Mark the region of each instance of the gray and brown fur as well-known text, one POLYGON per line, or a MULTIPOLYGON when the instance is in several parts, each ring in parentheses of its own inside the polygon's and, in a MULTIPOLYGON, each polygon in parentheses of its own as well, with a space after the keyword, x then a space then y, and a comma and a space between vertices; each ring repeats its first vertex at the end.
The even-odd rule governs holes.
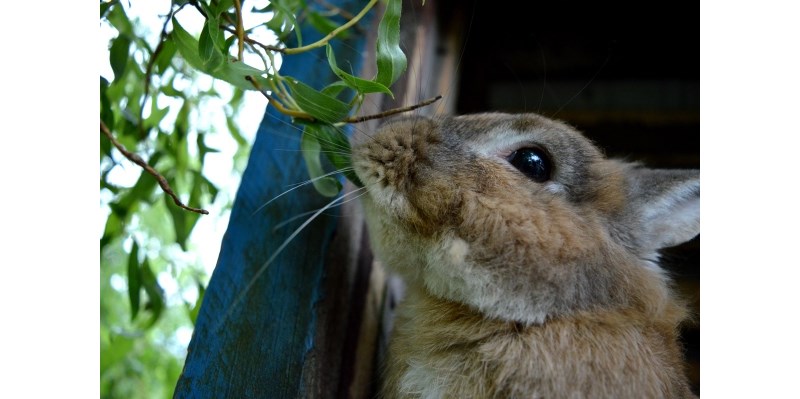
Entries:
POLYGON ((682 353, 677 341, 678 326, 687 316, 683 306, 671 293, 666 275, 657 265, 658 249, 687 241, 699 234, 699 172, 654 170, 606 158, 591 142, 569 126, 537 115, 481 114, 439 119, 409 118, 389 123, 354 147, 353 163, 368 192, 363 201, 373 246, 379 258, 406 280, 409 294, 399 307, 385 372, 382 396, 389 398, 562 398, 693 398, 684 375, 682 353), (545 149, 554 162, 550 182, 536 183, 515 169, 505 158, 513 151, 533 144, 545 149))

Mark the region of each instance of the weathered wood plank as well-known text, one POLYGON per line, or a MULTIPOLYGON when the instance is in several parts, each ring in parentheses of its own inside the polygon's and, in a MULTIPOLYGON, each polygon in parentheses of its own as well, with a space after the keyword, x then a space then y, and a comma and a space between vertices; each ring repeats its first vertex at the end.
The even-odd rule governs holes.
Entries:
MULTIPOLYGON (((337 388, 323 386, 338 377, 309 375, 320 368, 308 367, 309 361, 324 364, 318 357, 326 355, 314 352, 320 332, 326 329, 318 323, 339 323, 329 316, 319 317, 318 306, 329 294, 326 284, 329 274, 327 254, 337 226, 336 209, 326 212, 297 235, 281 254, 260 274, 266 262, 303 221, 272 231, 275 225, 293 216, 323 207, 329 200, 318 195, 309 187, 281 197, 262 210, 257 209, 287 189, 288 185, 309 179, 299 150, 300 131, 270 105, 261 124, 234 204, 228 229, 224 237, 218 262, 210 282, 200 311, 184 369, 175 391, 175 398, 286 398, 315 396, 323 391, 335 396, 337 388)), ((313 52, 284 57, 281 74, 295 77, 319 89, 334 80, 322 49, 313 52)), ((340 62, 359 71, 364 45, 364 34, 353 29, 345 45, 334 43, 340 62)), ((367 1, 331 0, 332 4, 347 10, 358 10, 367 1)), ((321 36, 304 26, 303 39, 309 43, 321 36)), ((368 17, 361 25, 367 26, 372 17, 368 17)))

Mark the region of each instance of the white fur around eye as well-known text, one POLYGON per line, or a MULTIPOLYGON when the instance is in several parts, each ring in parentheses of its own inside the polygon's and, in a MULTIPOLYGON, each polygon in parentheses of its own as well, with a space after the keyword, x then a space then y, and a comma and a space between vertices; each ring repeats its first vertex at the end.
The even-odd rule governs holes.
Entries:
POLYGON ((501 126, 492 130, 475 141, 470 143, 470 149, 479 154, 488 157, 506 156, 512 152, 518 147, 520 142, 523 142, 526 137, 522 136, 519 132, 512 130, 505 126, 501 126))
POLYGON ((544 186, 545 190, 554 194, 558 194, 565 193, 565 188, 563 184, 553 181, 548 181, 544 186))
MULTIPOLYGON (((483 156, 495 158, 506 159, 516 150, 522 147, 530 146, 531 142, 534 137, 531 133, 525 134, 503 127, 495 129, 478 141, 472 143, 470 148, 477 153, 483 156)), ((553 194, 563 194, 566 190, 564 185, 556 181, 550 180, 544 186, 545 190, 553 194)))

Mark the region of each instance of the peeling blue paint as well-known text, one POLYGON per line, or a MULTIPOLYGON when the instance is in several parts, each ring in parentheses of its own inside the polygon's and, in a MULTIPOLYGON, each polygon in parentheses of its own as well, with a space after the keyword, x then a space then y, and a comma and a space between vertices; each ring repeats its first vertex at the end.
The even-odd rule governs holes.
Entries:
MULTIPOLYGON (((257 134, 221 247, 220 255, 202 304, 184 368, 175 391, 175 398, 289 398, 303 396, 302 373, 306 355, 313 349, 317 318, 314 306, 325 296, 322 288, 325 270, 324 261, 338 218, 323 214, 294 239, 244 295, 240 295, 264 263, 302 221, 290 225, 273 233, 273 226, 293 216, 324 206, 330 200, 317 195, 310 185, 278 199, 259 212, 255 212, 259 207, 285 190, 288 185, 309 179, 300 152, 286 150, 299 149, 300 133, 287 117, 268 107, 257 134)), ((322 50, 284 57, 280 74, 297 78, 316 88, 323 87, 335 79, 322 50)), ((360 70, 365 38, 354 29, 346 45, 333 41, 339 59, 349 60, 355 71, 360 70)), ((366 1, 329 1, 342 9, 356 10, 365 5, 366 1)), ((322 36, 306 27, 301 34, 308 43, 322 36)), ((371 16, 360 23, 367 27, 371 16)))

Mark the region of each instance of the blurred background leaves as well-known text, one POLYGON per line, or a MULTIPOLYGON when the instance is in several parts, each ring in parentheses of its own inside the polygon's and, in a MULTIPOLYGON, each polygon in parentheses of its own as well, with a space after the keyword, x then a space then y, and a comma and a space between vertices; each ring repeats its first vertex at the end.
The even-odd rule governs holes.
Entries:
MULTIPOLYGON (((181 5, 166 1, 133 4, 123 1, 100 2, 101 37, 106 41, 108 64, 101 67, 100 88, 100 118, 124 147, 137 154, 164 176, 183 202, 190 206, 208 208, 212 215, 204 216, 178 208, 159 188, 155 178, 127 159, 104 137, 100 137, 100 200, 105 222, 101 229, 100 312, 101 398, 145 398, 170 397, 182 368, 193 326, 227 220, 238 180, 245 165, 252 136, 248 137, 243 132, 254 134, 267 102, 260 93, 250 93, 199 73, 178 55, 178 47, 174 41, 166 39, 150 65, 160 41, 160 35, 170 11, 181 5), (205 237, 212 237, 211 244, 201 244, 205 237), (149 95, 145 97, 145 84, 147 80, 149 95)), ((182 21, 188 30, 204 26, 202 16, 186 8, 182 21)))
POLYGON ((217 0, 185 0, 134 2, 114 0, 100 2, 100 26, 105 62, 100 69, 100 205, 104 220, 100 230, 100 305, 101 398, 170 398, 182 368, 193 327, 228 219, 234 195, 246 162, 250 145, 268 100, 304 125, 302 141, 310 176, 321 194, 334 197, 342 187, 338 180, 326 177, 333 166, 353 180, 348 157, 333 154, 332 148, 349 153, 349 143, 339 128, 359 109, 367 93, 386 93, 406 67, 406 59, 399 46, 400 0, 388 0, 380 26, 376 54, 378 75, 372 80, 356 77, 340 68, 328 40, 347 36, 350 28, 378 2, 369 0, 358 13, 341 10, 324 1, 286 0, 261 1, 217 0), (325 88, 313 88, 280 73, 281 55, 316 50, 341 80, 325 88), (182 204, 211 211, 206 216, 177 207, 152 174, 145 172, 132 153, 163 177, 182 204), (304 43, 298 25, 307 23, 328 37, 313 43, 304 43), (327 161, 321 162, 321 153, 326 153, 327 161))

